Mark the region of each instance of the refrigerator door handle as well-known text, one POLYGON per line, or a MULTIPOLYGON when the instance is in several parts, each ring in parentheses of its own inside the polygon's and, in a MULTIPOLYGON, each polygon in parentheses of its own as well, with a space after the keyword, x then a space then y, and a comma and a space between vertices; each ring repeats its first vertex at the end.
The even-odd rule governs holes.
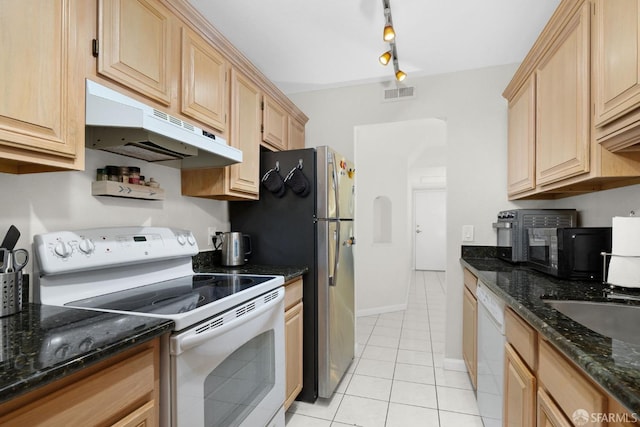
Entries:
POLYGON ((339 196, 338 173, 336 160, 336 156, 334 152, 331 152, 331 159, 330 163, 332 166, 332 185, 334 190, 335 206, 335 217, 340 219, 339 204, 340 199, 339 196))
POLYGON ((339 221, 335 221, 336 229, 334 237, 335 250, 334 251, 333 270, 333 274, 329 278, 329 286, 337 286, 338 269, 339 265, 340 253, 340 225, 339 221))

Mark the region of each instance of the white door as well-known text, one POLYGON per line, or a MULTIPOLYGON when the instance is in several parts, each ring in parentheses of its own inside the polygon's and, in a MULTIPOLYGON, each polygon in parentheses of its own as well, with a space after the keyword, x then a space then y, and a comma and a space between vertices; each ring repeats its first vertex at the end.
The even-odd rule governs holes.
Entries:
POLYGON ((444 271, 446 268, 446 191, 443 189, 435 189, 431 190, 421 190, 413 192, 414 208, 414 243, 415 265, 415 270, 429 270, 444 271))

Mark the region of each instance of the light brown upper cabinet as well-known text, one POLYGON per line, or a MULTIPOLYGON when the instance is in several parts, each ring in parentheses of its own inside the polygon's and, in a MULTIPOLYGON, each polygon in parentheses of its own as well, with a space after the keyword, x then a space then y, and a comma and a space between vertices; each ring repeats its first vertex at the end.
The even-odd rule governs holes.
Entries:
MULTIPOLYGON (((605 142, 598 139, 607 127, 623 121, 628 122, 636 113, 630 113, 599 128, 593 113, 604 107, 614 107, 615 102, 606 101, 597 107, 603 87, 608 97, 614 99, 623 86, 633 87, 631 72, 620 70, 628 66, 626 58, 620 65, 613 58, 622 38, 634 35, 633 46, 638 46, 638 34, 628 28, 628 21, 634 21, 636 26, 639 19, 636 1, 610 0, 562 0, 554 13, 503 93, 509 104, 508 115, 508 199, 552 199, 640 183, 640 150, 614 153, 608 149, 612 140, 605 142), (613 40, 603 32, 606 27, 616 27, 617 18, 613 16, 616 8, 624 9, 614 14, 628 14, 622 24, 624 28, 615 30, 613 40), (615 46, 613 50, 606 49, 612 57, 606 67, 600 65, 603 40, 615 46), (620 83, 617 77, 604 77, 604 70, 611 74, 612 70, 621 71, 625 83, 620 83), (603 3, 607 8, 603 18, 603 3)), ((640 141, 640 104, 637 113, 637 141, 640 141)), ((626 131, 624 138, 633 137, 633 131, 626 131)))
POLYGON ((535 79, 532 75, 522 88, 509 103, 508 112, 508 194, 513 195, 521 192, 535 189, 535 117, 535 79))
POLYGON ((261 124, 262 116, 261 103, 262 95, 257 86, 249 79, 235 69, 231 69, 231 105, 229 138, 228 143, 232 146, 240 149, 243 153, 243 162, 222 168, 183 169, 181 173, 182 177, 182 195, 229 200, 239 200, 243 199, 254 200, 258 198, 260 181, 259 172, 259 154, 261 139, 261 124))
POLYGON ((222 55, 215 50, 211 45, 193 31, 183 26, 182 31, 182 49, 181 62, 182 82, 181 86, 182 98, 181 109, 182 113, 211 126, 224 133, 226 127, 227 83, 226 79, 227 71, 227 62, 222 55))
POLYGON ((0 38, 3 42, 0 52, 0 129, 0 171, 10 173, 24 173, 63 170, 84 169, 84 101, 84 82, 78 52, 79 41, 76 34, 77 10, 74 2, 67 0, 10 0, 2 2, 0 17, 0 38))
POLYGON ((262 140, 268 148, 278 151, 283 150, 287 150, 288 146, 287 138, 288 134, 288 118, 287 114, 282 107, 278 104, 270 97, 266 95, 263 98, 263 133, 262 140))
POLYGON ((597 139, 606 147, 614 151, 626 148, 636 144, 640 141, 640 77, 640 0, 596 0, 595 4, 593 41, 594 101, 594 121, 597 139))
POLYGON ((571 17, 554 42, 552 48, 536 69, 536 184, 547 184, 589 171, 590 123, 589 94, 589 56, 590 4, 586 1, 571 17))
POLYGON ((289 150, 305 148, 305 126, 296 120, 289 116, 288 121, 288 148, 289 150))
POLYGON ((171 60, 172 14, 156 0, 100 0, 98 12, 98 73, 160 103, 168 106, 171 101, 171 60))

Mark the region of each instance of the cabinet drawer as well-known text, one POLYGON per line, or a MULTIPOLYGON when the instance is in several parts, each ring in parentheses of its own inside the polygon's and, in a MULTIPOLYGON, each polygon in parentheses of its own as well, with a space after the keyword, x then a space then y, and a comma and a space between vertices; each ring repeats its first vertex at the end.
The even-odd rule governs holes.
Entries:
POLYGON ((157 372, 156 370, 154 349, 150 348, 43 397, 0 418, 0 425, 32 426, 37 425, 76 426, 86 425, 86 420, 91 420, 92 425, 110 425, 115 421, 136 413, 138 408, 145 407, 145 419, 150 420, 152 425, 156 425, 157 409, 154 402, 154 391, 157 372))
MULTIPOLYGON (((555 400, 564 413, 569 417, 578 409, 585 410, 589 413, 604 413, 606 408, 606 399, 592 383, 584 377, 582 373, 567 360, 545 340, 539 339, 538 378, 541 384, 555 400)), ((591 425, 598 426, 605 425, 601 423, 592 423, 591 425)))
POLYGON ((537 333, 533 328, 510 309, 505 310, 505 333, 507 340, 520 356, 530 369, 535 371, 536 367, 537 341, 537 333))
POLYGON ((464 283, 465 285, 470 291, 474 296, 476 296, 477 278, 471 271, 465 268, 464 271, 464 283))
POLYGON ((302 300, 303 294, 303 281, 301 277, 292 281, 285 283, 285 311, 297 303, 302 300))

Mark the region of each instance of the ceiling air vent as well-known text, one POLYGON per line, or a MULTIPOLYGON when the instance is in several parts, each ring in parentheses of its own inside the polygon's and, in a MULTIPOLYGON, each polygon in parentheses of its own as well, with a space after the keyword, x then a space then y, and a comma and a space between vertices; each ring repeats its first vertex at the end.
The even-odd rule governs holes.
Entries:
POLYGON ((397 87, 399 88, 387 89, 383 90, 383 101, 386 102, 405 100, 415 98, 415 87, 397 87))

